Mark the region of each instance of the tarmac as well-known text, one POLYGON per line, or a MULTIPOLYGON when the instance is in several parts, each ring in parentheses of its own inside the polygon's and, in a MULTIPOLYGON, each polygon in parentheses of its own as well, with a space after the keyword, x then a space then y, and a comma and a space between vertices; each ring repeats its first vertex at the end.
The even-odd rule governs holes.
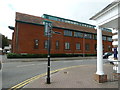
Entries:
MULTIPOLYGON (((119 80, 114 77, 117 77, 113 75, 114 71, 113 70, 113 65, 109 64, 110 63, 105 63, 104 66, 104 73, 108 75, 107 76, 108 81, 103 83, 99 83, 94 80, 94 76, 96 72, 96 65, 90 65, 92 64, 84 65, 74 66, 68 67, 61 69, 53 71, 55 73, 50 74, 50 78, 51 84, 46 84, 46 78, 47 78, 46 74, 39 75, 27 80, 22 82, 14 87, 17 89, 19 87, 23 89, 32 89, 30 90, 39 89, 37 90, 41 89, 46 90, 44 89, 49 89, 51 88, 52 90, 58 88, 56 89, 60 88, 60 90, 63 89, 67 89, 72 88, 77 89, 81 89, 85 88, 89 90, 95 88, 105 90, 109 89, 110 90, 118 90, 118 87, 120 89, 120 80, 119 80)), ((47 58, 39 58, 33 59, 35 58, 23 59, 6 59, 4 55, 3 62, 3 63, 10 62, 29 61, 47 61, 47 58)), ((65 60, 92 60, 97 58, 95 57, 70 57, 66 58, 52 58, 50 59, 54 61, 65 60)), ((10 90, 12 90, 11 88, 10 90)))
POLYGON ((112 90, 118 90, 118 85, 119 87, 120 86, 120 82, 119 85, 118 84, 119 80, 114 77, 113 74, 113 66, 108 63, 107 63, 105 64, 104 65, 104 73, 107 74, 108 81, 103 83, 99 83, 94 80, 94 75, 96 71, 96 65, 83 65, 71 67, 62 69, 55 73, 51 74, 51 84, 46 84, 46 76, 44 76, 35 80, 33 80, 28 84, 23 87, 23 90, 29 88, 29 89, 33 89, 34 87, 34 89, 51 88, 79 88, 79 89, 82 88, 106 88, 105 90, 108 88, 112 90))

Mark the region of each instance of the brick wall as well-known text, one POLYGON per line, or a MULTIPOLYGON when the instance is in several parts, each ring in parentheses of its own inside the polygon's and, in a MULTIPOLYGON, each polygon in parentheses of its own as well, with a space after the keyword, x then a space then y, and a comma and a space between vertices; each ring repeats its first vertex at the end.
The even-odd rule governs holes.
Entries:
MULTIPOLYGON (((16 22, 15 29, 14 34, 13 32, 12 52, 15 53, 27 53, 42 54, 46 54, 47 52, 47 51, 44 47, 44 43, 47 38, 48 37, 44 36, 44 27, 42 24, 41 26, 39 25, 28 24, 26 23, 16 22), (35 39, 39 40, 39 44, 38 49, 34 49, 34 41, 35 39)), ((56 53, 54 54, 61 53, 79 53, 83 54, 81 53, 90 54, 94 54, 96 53, 95 46, 95 44, 98 42, 94 39, 89 39, 79 38, 72 36, 73 37, 68 36, 64 36, 64 29, 57 28, 53 28, 53 31, 61 32, 61 34, 59 35, 57 34, 53 34, 51 38, 52 45, 51 48, 51 53, 56 53), (70 44, 70 50, 65 50, 65 42, 69 42, 70 44), (89 44, 90 46, 90 50, 88 51, 85 50, 85 44, 89 44), (80 50, 76 50, 76 43, 80 43, 80 50), (59 49, 56 49, 56 41, 59 41, 59 49)), ((108 50, 108 46, 112 46, 112 42, 104 41, 103 40, 104 48, 104 52, 107 52, 108 50)), ((73 34, 74 36, 74 33, 73 34)))

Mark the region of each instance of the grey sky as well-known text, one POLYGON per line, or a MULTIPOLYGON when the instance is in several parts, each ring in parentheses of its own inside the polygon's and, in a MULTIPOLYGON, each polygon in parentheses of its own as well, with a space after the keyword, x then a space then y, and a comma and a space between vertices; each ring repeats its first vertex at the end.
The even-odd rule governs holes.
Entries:
POLYGON ((9 29, 8 28, 9 25, 14 26, 15 26, 15 12, 19 12, 33 15, 38 16, 42 16, 42 14, 49 14, 55 16, 62 17, 68 19, 70 19, 91 24, 93 24, 93 22, 88 19, 93 15, 98 12, 114 0, 1 0, 0 7, 1 14, 0 17, 1 22, 0 23, 0 33, 4 34, 6 36, 11 39, 12 37, 12 31, 9 29))

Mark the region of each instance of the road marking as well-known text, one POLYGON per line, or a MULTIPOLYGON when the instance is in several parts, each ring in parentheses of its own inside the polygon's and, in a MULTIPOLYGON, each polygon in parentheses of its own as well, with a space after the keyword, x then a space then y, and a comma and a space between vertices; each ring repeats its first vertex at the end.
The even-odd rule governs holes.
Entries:
POLYGON ((27 65, 20 65, 16 67, 23 67, 35 65, 36 64, 29 64, 27 65))
MULTIPOLYGON (((7 90, 17 90, 18 88, 22 88, 24 86, 28 84, 34 80, 38 79, 39 78, 47 75, 47 73, 43 73, 43 74, 38 75, 24 81, 14 86, 7 90)), ((59 69, 51 71, 50 72, 51 74, 56 72, 61 71, 67 69, 79 67, 83 66, 87 66, 85 65, 78 65, 76 66, 72 66, 59 69)))

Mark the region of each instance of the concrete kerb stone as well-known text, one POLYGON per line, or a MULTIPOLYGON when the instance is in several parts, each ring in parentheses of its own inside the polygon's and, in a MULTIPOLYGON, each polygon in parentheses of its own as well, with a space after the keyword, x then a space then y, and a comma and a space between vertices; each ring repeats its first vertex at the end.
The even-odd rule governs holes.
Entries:
MULTIPOLYGON (((2 61, 5 62, 26 62, 39 61, 47 61, 49 59, 45 58, 21 58, 19 59, 9 59, 2 61)), ((51 61, 56 61, 69 60, 67 61, 72 60, 92 60, 97 58, 95 57, 66 57, 62 58, 51 58, 51 61)))

